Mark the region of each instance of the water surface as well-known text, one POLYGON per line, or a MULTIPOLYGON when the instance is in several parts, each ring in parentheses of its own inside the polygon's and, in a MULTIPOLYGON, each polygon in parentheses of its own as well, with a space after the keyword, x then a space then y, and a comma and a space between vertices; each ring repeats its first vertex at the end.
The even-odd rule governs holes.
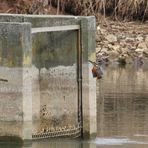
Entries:
POLYGON ((147 82, 148 74, 147 67, 143 66, 144 67, 139 67, 129 66, 120 68, 116 65, 112 66, 105 67, 105 72, 102 79, 98 80, 97 85, 97 124, 98 122, 97 129, 97 138, 86 141, 78 139, 56 139, 40 141, 35 141, 30 144, 22 146, 17 145, 1 144, 0 148, 47 148, 45 147, 52 148, 148 148, 148 80, 147 82))

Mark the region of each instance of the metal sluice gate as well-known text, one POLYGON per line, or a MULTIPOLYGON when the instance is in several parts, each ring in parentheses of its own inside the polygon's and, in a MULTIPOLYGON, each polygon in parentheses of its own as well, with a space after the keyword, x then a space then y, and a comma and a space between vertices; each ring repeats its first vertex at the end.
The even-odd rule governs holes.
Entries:
POLYGON ((61 126, 55 127, 49 127, 47 126, 43 128, 40 130, 38 130, 32 134, 32 138, 33 140, 50 138, 63 137, 69 137, 74 138, 81 137, 83 132, 83 127, 82 110, 82 65, 82 57, 80 41, 80 25, 71 25, 67 26, 63 26, 47 27, 36 28, 32 28, 32 34, 47 32, 65 31, 77 31, 77 46, 76 44, 77 49, 76 49, 77 54, 76 59, 77 67, 76 72, 77 90, 77 103, 78 101, 77 107, 77 111, 76 109, 77 115, 77 123, 74 125, 65 126, 59 127, 61 126))

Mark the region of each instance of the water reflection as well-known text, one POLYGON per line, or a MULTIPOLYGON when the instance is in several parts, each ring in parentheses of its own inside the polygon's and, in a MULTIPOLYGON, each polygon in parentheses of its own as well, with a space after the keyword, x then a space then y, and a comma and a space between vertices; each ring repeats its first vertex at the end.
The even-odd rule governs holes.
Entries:
POLYGON ((146 143, 127 139, 128 138, 96 138, 96 140, 87 141, 77 140, 65 140, 61 139, 51 140, 39 141, 33 142, 29 144, 26 144, 23 146, 11 144, 0 144, 0 148, 47 148, 45 147, 52 148, 147 148, 148 146, 146 143))
POLYGON ((148 68, 146 66, 142 67, 127 66, 125 67, 119 67, 116 65, 110 65, 105 69, 105 73, 103 79, 99 80, 97 84, 98 96, 98 114, 97 118, 98 122, 98 137, 113 137, 109 140, 104 140, 105 143, 109 142, 109 145, 116 144, 116 142, 122 144, 121 148, 124 147, 132 148, 130 147, 139 148, 148 147, 148 90, 148 81, 146 81, 148 76, 148 71, 147 73, 148 68), (125 139, 117 139, 122 137, 125 139), (143 143, 145 145, 139 145, 143 143))
POLYGON ((69 139, 56 139, 41 141, 35 141, 28 145, 21 146, 15 145, 0 145, 0 148, 47 148, 45 147, 52 148, 148 148, 148 88, 148 82, 147 80, 148 74, 146 66, 142 68, 128 67, 123 68, 115 66, 109 66, 105 69, 105 73, 102 80, 98 80, 97 88, 98 86, 97 93, 97 101, 98 101, 97 105, 98 115, 97 119, 98 123, 98 131, 97 138, 89 141, 69 139))
POLYGON ((86 147, 86 148, 90 146, 88 146, 89 144, 90 143, 86 144, 84 143, 80 140, 76 140, 72 139, 74 140, 66 139, 53 139, 51 140, 47 139, 49 140, 35 141, 31 143, 24 144, 23 146, 14 144, 13 143, 9 144, 0 144, 0 148, 47 148, 45 147, 52 148, 82 148, 84 144, 86 147))
POLYGON ((137 69, 134 67, 121 68, 119 67, 111 66, 106 69, 106 72, 103 79, 98 82, 98 89, 100 93, 98 93, 98 136, 100 137, 117 136, 121 136, 134 137, 137 135, 148 135, 148 85, 148 81, 146 81, 148 76, 148 72, 144 69, 137 69))

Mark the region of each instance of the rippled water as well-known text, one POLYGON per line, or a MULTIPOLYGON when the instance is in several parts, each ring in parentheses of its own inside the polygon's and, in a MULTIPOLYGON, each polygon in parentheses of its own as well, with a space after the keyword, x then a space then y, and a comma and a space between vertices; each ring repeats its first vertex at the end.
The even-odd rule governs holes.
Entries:
POLYGON ((132 66, 128 65, 127 67, 118 67, 117 65, 113 65, 105 68, 105 73, 103 79, 99 80, 97 84, 98 95, 97 100, 98 98, 98 105, 97 103, 98 109, 97 117, 98 125, 98 136, 100 138, 96 139, 95 143, 102 145, 104 144, 109 145, 123 145, 118 147, 131 147, 133 144, 135 148, 148 147, 148 83, 147 79, 148 75, 147 66, 140 67, 132 66), (99 139, 102 137, 104 137, 103 139, 99 139))
POLYGON ((144 142, 137 140, 130 140, 126 138, 97 138, 91 141, 73 140, 68 139, 66 140, 61 139, 41 141, 35 142, 28 144, 23 145, 25 146, 21 146, 13 144, 2 144, 1 143, 0 148, 48 148, 46 147, 51 148, 147 148, 148 146, 148 142, 144 142))
MULTIPOLYGON (((87 141, 80 140, 56 139, 41 141, 37 141, 27 145, 24 145, 23 148, 47 148, 45 147, 52 148, 148 148, 148 80, 147 82, 148 74, 147 67, 143 67, 137 68, 138 67, 129 66, 125 68, 114 65, 115 66, 110 66, 106 67, 104 71, 105 71, 104 75, 102 79, 98 80, 97 85, 97 116, 98 126, 97 124, 98 129, 97 138, 87 141)), ((9 148, 7 147, 16 148, 20 148, 23 146, 9 145, 0 145, 0 148, 9 148)))

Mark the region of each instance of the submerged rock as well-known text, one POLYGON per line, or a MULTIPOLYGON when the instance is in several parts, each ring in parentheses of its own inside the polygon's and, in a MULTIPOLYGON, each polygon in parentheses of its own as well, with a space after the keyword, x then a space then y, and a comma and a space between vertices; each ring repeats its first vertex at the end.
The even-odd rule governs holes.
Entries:
POLYGON ((125 65, 127 63, 126 60, 125 54, 124 56, 123 54, 119 56, 117 62, 122 65, 125 65))

